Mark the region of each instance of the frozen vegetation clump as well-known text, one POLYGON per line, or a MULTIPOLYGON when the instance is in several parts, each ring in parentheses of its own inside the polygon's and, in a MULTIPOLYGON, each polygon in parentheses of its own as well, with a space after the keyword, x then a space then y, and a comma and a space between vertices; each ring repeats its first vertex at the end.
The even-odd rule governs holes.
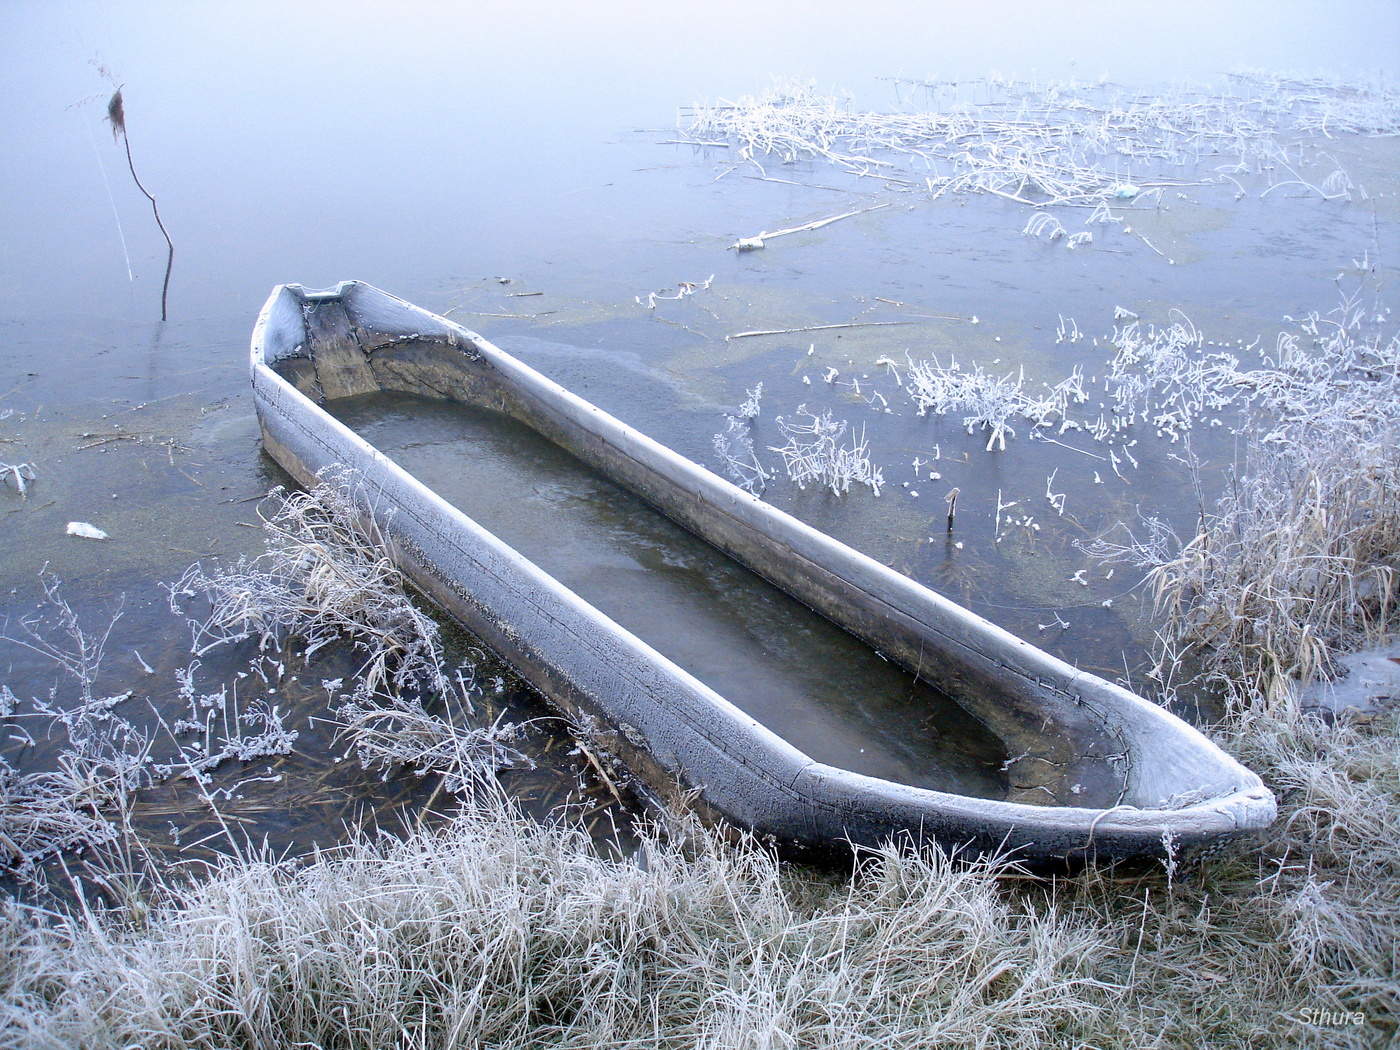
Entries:
POLYGON ((41 575, 47 613, 20 620, 21 634, 0 633, 0 640, 44 657, 58 667, 61 676, 47 694, 23 699, 7 686, 0 689, 0 714, 9 740, 33 750, 41 739, 53 758, 22 769, 0 755, 0 868, 42 887, 49 877, 41 866, 51 858, 114 849, 131 838, 127 823, 137 791, 173 778, 194 779, 207 789, 217 768, 229 761, 241 763, 290 753, 299 733, 286 727, 283 713, 266 698, 240 699, 237 684, 206 691, 199 685, 199 660, 176 672, 177 692, 187 711, 172 723, 136 721, 149 703, 128 690, 112 694, 101 688, 102 667, 120 610, 100 630, 87 627, 62 594, 60 581, 49 573, 41 575))
POLYGON ((244 781, 218 787, 214 779, 221 767, 291 754, 299 735, 272 697, 285 667, 281 654, 292 641, 303 644, 305 657, 334 642, 353 644, 363 659, 357 674, 328 691, 353 749, 367 769, 411 768, 420 774, 440 773, 448 790, 458 794, 496 769, 529 761, 511 746, 515 727, 466 725, 477 690, 465 667, 449 677, 434 622, 411 602, 376 530, 361 524, 351 499, 352 476, 342 475, 305 493, 273 493, 265 518, 266 553, 221 569, 193 565, 171 589, 171 606, 178 614, 207 605, 207 613, 190 617, 195 659, 175 673, 175 694, 183 708, 171 722, 157 716, 149 729, 128 715, 143 706, 130 690, 108 696, 99 686, 101 669, 120 610, 100 631, 87 627, 63 597, 57 578, 43 574, 46 615, 22 620, 17 634, 0 631, 0 641, 23 647, 56 665, 62 677, 47 696, 20 698, 8 686, 0 687, 0 713, 8 739, 33 747, 37 736, 53 744, 54 759, 43 768, 20 769, 0 754, 0 868, 41 885, 45 860, 78 851, 117 847, 133 835, 126 824, 138 790, 170 779, 195 781, 205 803, 235 794, 244 781), (208 686, 200 656, 240 642, 255 650, 236 679, 208 686), (451 700, 441 715, 428 711, 424 697, 451 700))
POLYGON ((180 615, 183 600, 198 597, 209 600, 209 613, 189 619, 196 657, 220 646, 255 638, 261 651, 279 651, 288 640, 296 637, 307 657, 329 643, 348 639, 365 657, 356 676, 369 692, 418 687, 447 691, 436 624, 407 597, 404 578, 391 561, 378 526, 358 509, 354 489, 363 483, 350 472, 326 476, 311 491, 275 494, 269 514, 261 511, 267 550, 258 557, 207 570, 197 562, 171 587, 171 608, 180 615))
POLYGON ((754 422, 762 412, 763 382, 746 391, 745 399, 738 407, 735 414, 725 414, 725 429, 714 435, 712 442, 714 449, 731 481, 752 495, 761 495, 772 475, 760 462, 754 448, 751 431, 754 422))
POLYGON ((1400 548, 1400 334, 1383 335, 1377 318, 1369 321, 1352 298, 1326 316, 1313 312, 1279 335, 1272 349, 1258 354, 1256 367, 1244 367, 1234 353, 1204 351, 1202 335, 1183 316, 1160 328, 1132 319, 1116 328, 1105 383, 1112 395, 1113 418, 1083 428, 1103 441, 1140 422, 1185 449, 1179 460, 1190 472, 1200 493, 1199 464, 1189 442, 1191 430, 1206 421, 1216 426, 1231 407, 1240 451, 1219 500, 1199 508, 1197 528, 1184 542, 1157 517, 1145 517, 1139 534, 1122 525, 1079 548, 1105 564, 1124 563, 1146 569, 1164 622, 1159 638, 1157 674, 1190 652, 1200 661, 1209 679, 1247 705, 1259 697, 1280 701, 1301 681, 1333 672, 1338 654, 1379 641, 1400 629, 1396 591, 1400 548))
MULTIPOLYGON (((924 187, 934 199, 949 193, 989 193, 1039 208, 1065 204, 1097 206, 1137 198, 1174 185, 1200 185, 1200 179, 1164 174, 1162 169, 1216 161, 1209 181, 1239 186, 1239 176, 1256 175, 1270 179, 1264 195, 1283 185, 1296 185, 1332 199, 1354 189, 1345 172, 1315 146, 1338 134, 1377 136, 1400 134, 1400 93, 1387 86, 1239 74, 1227 86, 1180 87, 1163 95, 1147 96, 1107 83, 1013 81, 997 78, 956 82, 894 80, 901 96, 923 101, 928 108, 887 112, 861 111, 808 85, 787 85, 763 95, 689 107, 682 129, 697 140, 723 139, 738 144, 737 158, 760 168, 767 157, 782 163, 819 159, 849 173, 898 185, 924 187), (1298 136, 1306 136, 1314 148, 1308 159, 1331 168, 1314 184, 1296 173, 1304 151, 1298 136), (1294 177, 1277 179, 1278 169, 1294 177)), ((1027 233, 1065 233, 1058 221, 1027 233)))
POLYGON ((186 705, 185 715, 169 726, 171 735, 182 742, 178 760, 157 764, 154 769, 162 777, 178 774, 207 786, 212 783, 214 772, 227 761, 246 763, 258 758, 291 754, 299 732, 287 728, 281 709, 264 697, 245 701, 239 697, 239 682, 221 684, 216 688, 205 692, 199 684, 200 661, 196 659, 176 673, 180 698, 186 705))
POLYGON ((1345 305, 1331 318, 1312 314, 1280 338, 1264 367, 1238 376, 1249 407, 1243 458, 1233 479, 1195 537, 1150 574, 1172 643, 1198 651, 1218 684, 1240 691, 1256 690, 1275 701, 1290 694, 1292 682, 1332 671, 1336 654, 1377 641, 1400 628, 1396 592, 1400 558, 1400 348, 1400 335, 1369 334, 1359 312, 1345 305))
POLYGON ((439 773, 454 794, 488 772, 529 761, 510 745, 514 727, 456 725, 450 713, 433 714, 424 705, 424 696, 453 700, 461 717, 473 715, 473 687, 460 668, 454 677, 447 672, 436 623, 409 599, 406 580, 392 561, 376 522, 359 507, 361 480, 350 471, 327 474, 311 491, 273 494, 270 514, 263 515, 267 549, 263 554, 211 572, 196 563, 172 588, 172 607, 179 613, 181 600, 198 596, 210 601, 209 614, 190 620, 196 655, 218 646, 255 639, 260 651, 277 651, 294 638, 308 657, 329 643, 349 641, 364 658, 347 689, 332 694, 337 716, 363 767, 385 771, 407 765, 421 775, 439 773))
POLYGON ((1100 536, 1088 541, 1076 541, 1075 547, 1103 565, 1126 565, 1139 569, 1153 568, 1175 557, 1181 548, 1181 541, 1169 524, 1156 516, 1142 516, 1139 532, 1121 521, 1100 536))
POLYGON ((863 426, 858 434, 853 430, 844 442, 850 425, 846 420, 834 420, 829 410, 818 414, 808 411, 805 404, 798 406, 795 419, 776 417, 776 424, 787 442, 769 449, 781 455, 787 476, 802 489, 812 484, 829 489, 834 495, 846 495, 852 483, 866 485, 876 497, 884 481, 883 472, 872 464, 863 426))
POLYGON ((741 419, 750 420, 757 419, 761 413, 761 403, 763 392, 763 384, 761 380, 755 387, 746 390, 746 400, 739 405, 738 415, 741 419))
POLYGON ((498 722, 487 727, 460 725, 453 720, 452 708, 466 716, 475 711, 474 699, 480 695, 480 686, 461 669, 452 677, 452 704, 440 714, 430 713, 417 693, 370 694, 362 689, 352 690, 336 708, 336 714, 363 768, 380 771, 384 779, 401 769, 407 768, 419 776, 434 774, 443 777, 443 787, 452 794, 466 796, 504 767, 534 766, 530 759, 511 744, 520 734, 520 726, 498 722))
POLYGON ((1005 450, 1007 438, 1016 436, 1010 420, 1021 417, 1037 428, 1049 427, 1068 418, 1069 405, 1086 400, 1081 370, 1077 369, 1062 381, 1040 393, 1028 390, 1023 373, 994 376, 975 363, 966 369, 951 357, 946 367, 935 358, 924 360, 909 359, 903 375, 889 362, 889 367, 920 415, 960 414, 969 434, 982 427, 989 433, 986 451, 1005 450))
POLYGON ((1243 385, 1239 358, 1226 352, 1203 353, 1204 338, 1186 315, 1174 310, 1171 322, 1163 327, 1143 323, 1135 318, 1115 327, 1112 338, 1114 353, 1105 376, 1105 386, 1112 399, 1115 426, 1120 429, 1143 420, 1174 441, 1205 414, 1217 412, 1234 403, 1243 385))
POLYGON ((714 435, 713 446, 730 479, 741 488, 754 495, 761 495, 772 476, 759 460, 750 433, 751 422, 737 416, 725 415, 726 426, 724 430, 714 435))
POLYGON ((27 727, 39 722, 41 738, 55 742, 56 757, 50 768, 20 771, 0 754, 0 866, 24 878, 38 877, 38 866, 53 855, 110 844, 120 836, 112 815, 122 812, 132 792, 151 782, 149 736, 121 712, 133 695, 130 691, 105 695, 99 686, 99 675, 113 627, 121 615, 120 608, 100 630, 86 626, 62 595, 60 581, 48 571, 40 575, 46 612, 21 620, 19 634, 0 632, 0 641, 21 647, 55 664, 61 676, 47 696, 30 698, 27 706, 7 685, 0 694, 0 717, 4 717, 7 741, 35 746, 35 733, 27 727))

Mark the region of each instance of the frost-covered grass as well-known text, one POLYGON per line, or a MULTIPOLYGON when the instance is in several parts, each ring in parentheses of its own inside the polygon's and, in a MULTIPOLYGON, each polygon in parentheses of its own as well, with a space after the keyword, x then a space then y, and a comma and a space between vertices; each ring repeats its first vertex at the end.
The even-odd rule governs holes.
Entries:
POLYGON ((817 871, 783 862, 752 842, 729 842, 696 828, 682 839, 649 842, 635 859, 604 858, 574 824, 535 824, 484 791, 452 827, 396 841, 379 836, 300 864, 251 858, 230 861, 201 884, 167 882, 148 908, 61 917, 10 906, 0 914, 0 1045, 34 1047, 482 1046, 971 1047, 1375 1046, 1395 1035, 1397 901, 1392 890, 1400 871, 1400 768, 1390 723, 1379 732, 1260 710, 1236 723, 1229 740, 1281 793, 1281 819, 1258 853, 1141 875, 1103 871, 1039 882, 997 865, 889 849, 867 855, 858 870, 817 871), (1317 1009, 1359 1015, 1359 1022, 1318 1026, 1303 1019, 1317 1009))
POLYGON ((56 758, 47 768, 21 771, 0 753, 0 864, 23 878, 33 878, 44 860, 66 852, 107 846, 121 836, 120 823, 131 793, 150 781, 150 738, 120 711, 131 698, 130 692, 104 694, 98 681, 113 627, 122 614, 120 608, 98 629, 84 622, 62 595, 61 582, 47 571, 40 576, 45 598, 41 611, 20 620, 15 631, 7 621, 0 630, 0 640, 52 662, 59 669, 60 683, 47 695, 21 699, 7 685, 0 689, 0 724, 5 731, 7 745, 35 746, 35 737, 57 741, 56 758))
POLYGON ((337 719, 361 764, 386 776, 405 768, 418 775, 439 774, 449 792, 460 793, 500 768, 529 761, 509 744, 515 732, 510 726, 470 726, 456 722, 450 712, 430 713, 423 698, 448 699, 461 715, 472 715, 478 689, 470 667, 448 671, 435 622, 408 597, 406 579, 392 561, 383 535, 360 509, 366 498, 354 473, 338 470, 307 492, 275 492, 263 517, 267 549, 258 557, 208 569, 196 563, 171 588, 172 609, 179 613, 192 598, 201 611, 190 620, 195 654, 254 638, 260 650, 278 651, 294 641, 307 658, 326 645, 350 643, 363 659, 352 679, 325 683, 337 719))
POLYGON ((1010 421, 1019 417, 1038 429, 1069 422, 1071 406, 1087 400, 1082 372, 1078 367, 1062 381, 1041 391, 1028 388, 1023 371, 997 375, 990 374, 977 362, 965 367, 951 356, 945 366, 937 358, 917 360, 909 356, 904 371, 887 357, 881 361, 921 416, 960 415, 969 434, 980 428, 989 433, 986 451, 1005 450, 1007 438, 1017 434, 1010 421))
POLYGON ((267 550, 257 557, 207 569, 197 562, 170 588, 172 611, 184 615, 184 603, 193 598, 209 605, 190 618, 194 654, 255 638, 260 649, 275 651, 295 637, 306 656, 334 641, 350 640, 365 658, 356 678, 369 693, 419 686, 446 689, 436 624, 407 598, 402 575, 392 562, 380 532, 357 510, 355 487, 362 483, 352 474, 343 473, 328 477, 309 492, 277 493, 262 516, 267 550))
POLYGON ((799 405, 792 418, 776 417, 776 425, 786 441, 782 446, 771 446, 769 450, 779 454, 788 477, 802 490, 811 484, 828 489, 836 496, 846 495, 852 483, 867 486, 876 497, 884 483, 882 470, 873 464, 863 425, 858 431, 845 420, 835 420, 828 410, 818 414, 808 410, 805 405, 799 405))
POLYGON ((1251 418, 1244 434, 1244 458, 1217 505, 1202 517, 1199 532, 1169 559, 1158 559, 1149 578, 1165 620, 1162 656, 1174 658, 1188 648, 1204 659, 1210 679, 1245 704, 1254 692, 1277 701, 1289 696, 1297 681, 1333 671, 1335 655, 1382 640, 1400 629, 1397 577, 1400 563, 1400 336, 1364 335, 1360 317, 1344 311, 1331 320, 1314 315, 1280 339, 1267 367, 1240 379, 1249 389, 1251 418))
POLYGON ((751 434, 752 419, 756 417, 757 402, 754 402, 755 416, 743 416, 725 415, 725 429, 715 434, 711 442, 725 471, 733 482, 752 494, 761 494, 772 477, 771 472, 761 464, 754 446, 751 434))
MULTIPOLYGON (((456 795, 468 794, 480 781, 488 780, 498 771, 508 767, 534 764, 511 744, 519 734, 520 726, 497 723, 486 727, 465 725, 455 721, 450 708, 442 713, 429 712, 419 694, 401 692, 374 694, 353 690, 336 709, 336 715, 363 768, 380 771, 385 780, 406 771, 422 777, 433 773, 442 777, 444 789, 456 795)), ((474 679, 468 680, 460 669, 453 683, 452 708, 470 715, 479 689, 474 679)))

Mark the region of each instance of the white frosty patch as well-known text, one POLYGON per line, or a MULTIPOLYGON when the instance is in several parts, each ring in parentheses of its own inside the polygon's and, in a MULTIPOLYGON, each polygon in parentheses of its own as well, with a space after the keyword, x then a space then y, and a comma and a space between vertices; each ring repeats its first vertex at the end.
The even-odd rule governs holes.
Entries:
POLYGON ((109 538, 106 532, 87 522, 72 521, 67 524, 66 533, 72 536, 96 540, 105 540, 109 538))

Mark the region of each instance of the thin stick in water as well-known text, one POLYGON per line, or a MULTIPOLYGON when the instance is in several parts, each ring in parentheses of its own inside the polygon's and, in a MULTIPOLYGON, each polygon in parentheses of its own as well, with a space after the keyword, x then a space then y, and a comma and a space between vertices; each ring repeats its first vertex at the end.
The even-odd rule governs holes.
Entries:
POLYGON ((119 134, 124 145, 130 171, 137 187, 150 202, 156 223, 167 243, 168 252, 167 263, 162 290, 161 309, 161 321, 168 320, 167 300, 174 255, 173 243, 160 217, 156 199, 144 186, 135 170, 125 119, 122 90, 120 86, 109 101, 107 116, 112 128, 114 140, 119 134))
POLYGON ((865 327, 903 325, 911 324, 911 321, 872 321, 817 325, 775 330, 753 330, 736 333, 725 336, 726 341, 742 338, 800 333, 813 331, 865 327))
POLYGON ((797 226, 773 231, 765 231, 749 238, 742 238, 731 245, 731 249, 745 251, 763 247, 766 241, 781 236, 815 230, 854 216, 889 207, 891 205, 888 202, 849 211, 797 226))

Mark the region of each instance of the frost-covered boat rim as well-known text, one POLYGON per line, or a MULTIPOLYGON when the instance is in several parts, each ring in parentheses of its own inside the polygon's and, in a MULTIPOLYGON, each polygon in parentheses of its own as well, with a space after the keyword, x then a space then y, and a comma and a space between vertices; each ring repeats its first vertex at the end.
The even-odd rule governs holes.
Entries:
POLYGON ((365 512, 379 519, 399 564, 417 586, 518 667, 526 678, 563 708, 598 719, 612 749, 652 788, 691 790, 702 809, 783 841, 875 843, 897 833, 1036 857, 1136 854, 1217 842, 1268 826, 1275 814, 1274 798, 1254 775, 1192 727, 1154 704, 1057 658, 740 489, 583 400, 462 326, 360 282, 348 281, 322 292, 285 284, 274 289, 254 328, 250 362, 256 406, 267 451, 304 485, 329 466, 344 464, 358 473, 365 512), (382 388, 488 405, 513 415, 894 660, 955 694, 973 691, 994 701, 981 710, 1011 747, 1027 742, 1047 768, 1077 761, 1041 730, 1046 719, 1094 721, 1123 744, 1123 804, 1107 808, 1071 807, 965 796, 886 781, 816 762, 606 616, 418 481, 320 407, 320 401, 382 388))

